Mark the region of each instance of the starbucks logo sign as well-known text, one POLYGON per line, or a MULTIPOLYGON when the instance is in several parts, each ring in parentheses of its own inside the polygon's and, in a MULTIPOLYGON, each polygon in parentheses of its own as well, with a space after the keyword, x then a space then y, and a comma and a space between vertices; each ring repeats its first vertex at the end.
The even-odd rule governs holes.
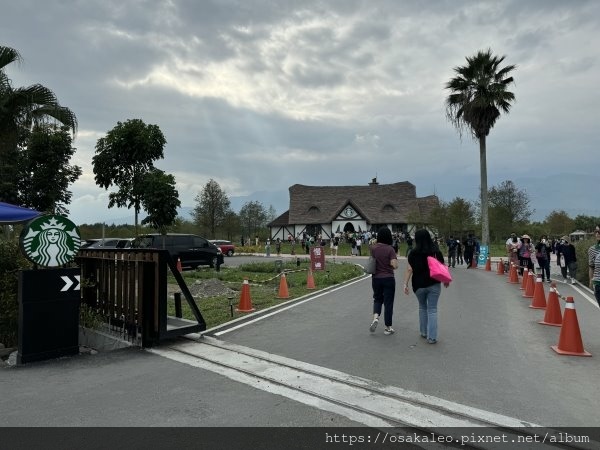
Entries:
POLYGON ((30 222, 22 231, 20 240, 22 249, 27 258, 32 262, 43 267, 56 267, 61 266, 73 260, 81 245, 81 240, 79 231, 76 225, 65 217, 56 215, 46 215, 37 218, 30 222))

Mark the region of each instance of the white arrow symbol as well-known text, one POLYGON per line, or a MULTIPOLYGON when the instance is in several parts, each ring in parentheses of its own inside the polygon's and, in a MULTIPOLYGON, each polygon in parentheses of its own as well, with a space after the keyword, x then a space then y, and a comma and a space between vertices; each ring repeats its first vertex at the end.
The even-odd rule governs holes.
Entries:
MULTIPOLYGON (((69 277, 70 276, 61 276, 61 277, 65 283, 65 286, 60 290, 63 291, 68 291, 74 283, 69 277)), ((72 277, 77 281, 77 285, 75 286, 73 290, 80 290, 80 275, 76 275, 72 277)))
POLYGON ((65 286, 60 290, 62 291, 66 291, 73 285, 73 281, 67 276, 61 276, 61 277, 65 283, 65 286))

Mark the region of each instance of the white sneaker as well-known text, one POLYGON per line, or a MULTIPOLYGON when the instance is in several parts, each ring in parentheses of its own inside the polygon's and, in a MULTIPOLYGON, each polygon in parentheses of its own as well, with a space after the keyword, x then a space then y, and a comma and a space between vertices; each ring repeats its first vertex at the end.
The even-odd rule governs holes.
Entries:
POLYGON ((390 335, 396 332, 395 331, 392 327, 386 327, 384 330, 384 334, 386 335, 390 335))
POLYGON ((575 278, 571 278, 571 284, 574 285, 576 284, 576 280, 575 278))
POLYGON ((371 324, 369 330, 371 331, 369 332, 374 332, 376 330, 379 320, 378 318, 375 318, 371 324))

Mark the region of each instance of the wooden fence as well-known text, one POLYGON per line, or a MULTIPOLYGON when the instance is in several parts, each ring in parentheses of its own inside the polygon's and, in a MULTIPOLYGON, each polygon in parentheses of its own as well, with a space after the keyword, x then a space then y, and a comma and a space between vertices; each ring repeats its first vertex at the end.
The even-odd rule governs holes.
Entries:
POLYGON ((82 305, 109 325, 112 330, 121 330, 122 337, 133 343, 139 343, 143 347, 149 347, 177 336, 206 330, 206 324, 186 284, 166 250, 144 249, 83 249, 78 253, 77 262, 81 268, 82 305), (196 320, 192 321, 168 315, 168 306, 167 279, 168 269, 172 273, 196 320))

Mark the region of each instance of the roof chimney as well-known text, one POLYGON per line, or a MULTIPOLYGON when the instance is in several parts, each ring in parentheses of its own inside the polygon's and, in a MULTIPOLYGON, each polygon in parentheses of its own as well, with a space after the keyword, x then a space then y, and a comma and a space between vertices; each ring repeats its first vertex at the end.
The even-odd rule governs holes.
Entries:
POLYGON ((372 178, 372 180, 369 184, 370 186, 373 185, 378 185, 377 178, 375 177, 376 178, 372 178))

